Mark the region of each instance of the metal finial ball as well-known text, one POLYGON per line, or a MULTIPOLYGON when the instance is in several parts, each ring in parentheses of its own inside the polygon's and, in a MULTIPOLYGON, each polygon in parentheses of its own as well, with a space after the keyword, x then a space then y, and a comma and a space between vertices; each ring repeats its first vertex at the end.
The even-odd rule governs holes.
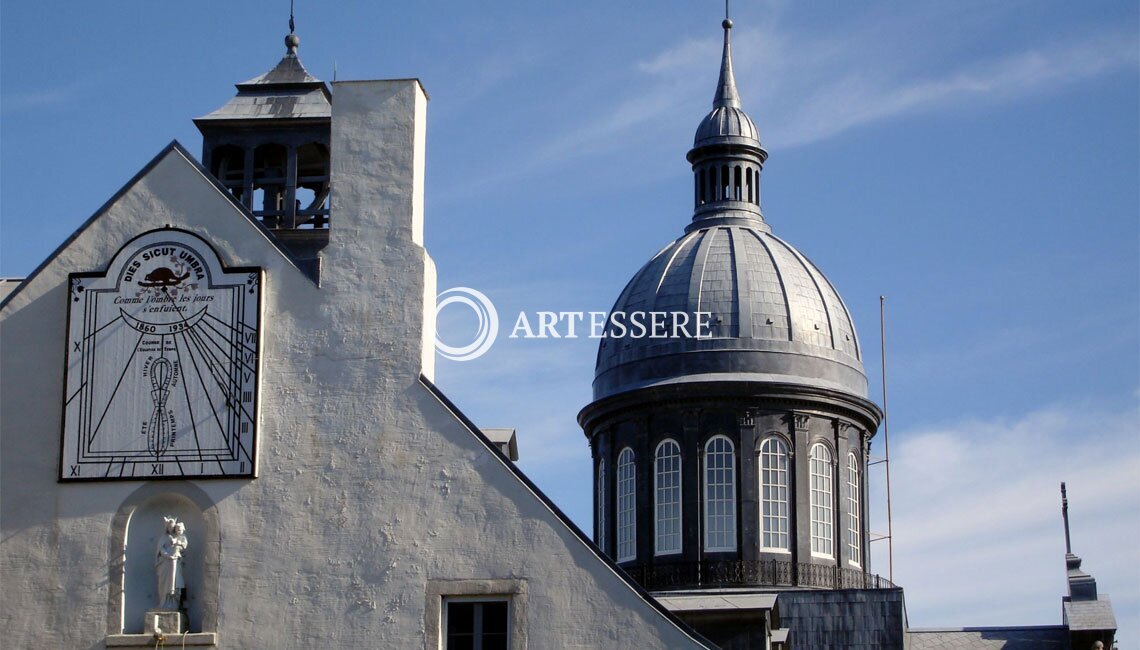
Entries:
POLYGON ((285 44, 287 48, 291 49, 295 49, 299 46, 300 40, 299 36, 295 34, 290 34, 285 37, 285 44))
POLYGON ((722 23, 722 27, 725 29, 731 29, 733 26, 733 22, 729 19, 726 18, 722 23))

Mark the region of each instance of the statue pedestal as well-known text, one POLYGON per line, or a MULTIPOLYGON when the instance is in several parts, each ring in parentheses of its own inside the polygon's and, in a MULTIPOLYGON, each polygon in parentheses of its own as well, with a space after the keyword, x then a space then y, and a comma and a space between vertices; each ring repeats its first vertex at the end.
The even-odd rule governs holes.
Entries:
POLYGON ((188 630, 186 617, 181 611, 175 610, 152 609, 147 611, 145 615, 144 630, 145 634, 150 635, 160 632, 165 635, 181 634, 188 630))

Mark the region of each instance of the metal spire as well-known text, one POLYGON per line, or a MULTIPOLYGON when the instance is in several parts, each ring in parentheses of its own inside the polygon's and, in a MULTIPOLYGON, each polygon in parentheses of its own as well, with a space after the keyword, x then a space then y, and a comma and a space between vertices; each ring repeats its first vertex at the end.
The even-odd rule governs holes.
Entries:
POLYGON ((728 0, 726 0, 726 17, 722 23, 724 30, 724 40, 721 69, 718 85, 713 104, 714 108, 721 107, 732 107, 741 108, 740 98, 736 88, 732 65, 730 42, 730 33, 733 23, 729 17, 729 11, 728 0))
POLYGON ((1066 489, 1066 485, 1063 481, 1061 484, 1062 508, 1066 546, 1066 551, 1067 555, 1072 555, 1071 547, 1069 521, 1068 514, 1068 506, 1066 489))

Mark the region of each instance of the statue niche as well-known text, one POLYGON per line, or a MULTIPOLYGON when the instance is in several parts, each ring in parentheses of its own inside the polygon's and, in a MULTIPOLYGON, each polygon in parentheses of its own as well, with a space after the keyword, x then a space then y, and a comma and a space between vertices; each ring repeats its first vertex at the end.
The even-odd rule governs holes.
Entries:
POLYGON ((203 515, 194 502, 181 495, 166 493, 153 496, 133 510, 127 528, 124 562, 121 623, 123 634, 177 634, 200 631, 203 617, 202 607, 204 592, 202 544, 203 534, 209 535, 203 515))

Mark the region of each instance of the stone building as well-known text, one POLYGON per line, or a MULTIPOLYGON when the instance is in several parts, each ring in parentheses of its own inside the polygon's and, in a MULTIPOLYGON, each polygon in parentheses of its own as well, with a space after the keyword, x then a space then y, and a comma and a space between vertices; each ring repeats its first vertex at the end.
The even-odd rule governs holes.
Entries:
POLYGON ((855 327, 837 292, 813 263, 774 234, 761 213, 760 177, 767 155, 735 89, 726 20, 724 53, 713 109, 700 124, 689 158, 694 174, 693 218, 683 235, 646 264, 618 299, 615 310, 709 316, 710 338, 608 339, 599 350, 593 401, 580 415, 595 461, 595 544, 516 468, 511 430, 480 430, 433 385, 435 268, 422 243, 427 94, 416 79, 324 83, 305 71, 290 33, 284 58, 267 73, 238 85, 232 101, 195 121, 203 136, 202 163, 177 142, 162 150, 25 280, 0 284, 0 572, 0 633, 10 647, 213 646, 235 648, 416 647, 431 648, 970 647, 1031 637, 1073 649, 1112 639, 1112 610, 1072 555, 1064 624, 1046 629, 908 631, 902 590, 875 576, 870 568, 866 468, 881 412, 869 399, 855 327))
POLYGON ((427 94, 416 79, 323 83, 305 72, 290 34, 285 57, 268 73, 243 84, 227 105, 196 120, 204 136, 203 165, 177 142, 164 149, 22 283, 9 283, 0 314, 3 393, 0 414, 1 628, 5 647, 215 646, 233 648, 434 647, 517 648, 710 647, 624 575, 433 384, 435 289, 433 262, 423 247, 423 187, 427 94), (183 589, 164 608, 156 581, 156 550, 170 534, 164 516, 183 522, 187 542, 177 569, 183 589))

